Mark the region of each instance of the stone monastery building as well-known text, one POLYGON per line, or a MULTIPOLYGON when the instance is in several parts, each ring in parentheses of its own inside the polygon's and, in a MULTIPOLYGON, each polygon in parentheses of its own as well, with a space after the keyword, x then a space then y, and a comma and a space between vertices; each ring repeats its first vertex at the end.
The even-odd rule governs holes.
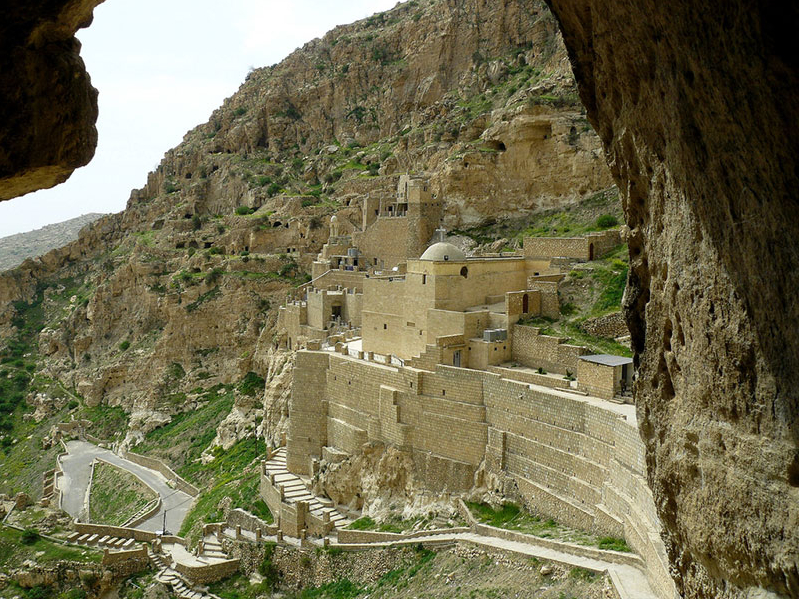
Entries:
MULTIPOLYGON (((522 252, 468 257, 436 231, 443 205, 430 194, 425 178, 401 176, 396 197, 389 201, 365 199, 360 230, 347 230, 334 216, 330 223, 330 238, 314 264, 313 281, 298 289, 280 310, 279 322, 287 348, 297 349, 285 465, 292 474, 310 478, 329 464, 359 456, 370 443, 395 447, 412 457, 414 482, 432 495, 452 496, 482 487, 499 492, 567 525, 623 538, 642 557, 652 588, 665 599, 675 596, 652 498, 645 479, 644 448, 638 433, 635 412, 625 392, 633 381, 630 358, 590 354, 589 350, 525 324, 530 317, 559 315, 558 284, 575 262, 599 258, 621 243, 617 229, 570 239, 545 238, 525 239, 522 252)), ((261 492, 284 530, 325 535, 336 525, 278 493, 275 478, 262 476, 261 492)), ((330 496, 330 500, 358 510, 357 499, 330 496)))

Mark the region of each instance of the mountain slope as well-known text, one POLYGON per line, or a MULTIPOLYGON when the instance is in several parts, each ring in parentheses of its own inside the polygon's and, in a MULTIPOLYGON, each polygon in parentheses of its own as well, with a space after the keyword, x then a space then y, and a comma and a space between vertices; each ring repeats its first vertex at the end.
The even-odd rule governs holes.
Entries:
MULTIPOLYGON (((351 230, 361 221, 360 202, 367 194, 392 194, 400 171, 426 172, 444 205, 447 226, 467 226, 569 204, 611 185, 597 138, 585 120, 556 24, 543 2, 520 0, 491 3, 478 0, 409 1, 390 11, 338 28, 298 50, 278 65, 253 71, 236 94, 169 152, 141 189, 132 192, 126 211, 99 219, 75 242, 0 276, 0 338, 13 339, 32 313, 39 319, 28 329, 37 376, 57 381, 91 405, 121 406, 130 416, 126 443, 132 443, 179 412, 195 408, 200 397, 215 385, 239 383, 252 371, 281 383, 274 397, 285 397, 284 359, 276 356, 275 310, 289 288, 305 281, 312 261, 328 236, 328 218, 334 214, 351 230)), ((253 434, 255 427, 243 421, 234 436, 253 434)), ((281 420, 266 416, 267 435, 281 420)), ((253 406, 253 399, 240 396, 236 405, 253 406)))
POLYGON ((16 267, 26 259, 39 256, 49 251, 63 246, 77 239, 79 231, 85 226, 95 221, 103 215, 98 213, 90 213, 65 221, 49 225, 36 230, 0 238, 0 271, 16 267))

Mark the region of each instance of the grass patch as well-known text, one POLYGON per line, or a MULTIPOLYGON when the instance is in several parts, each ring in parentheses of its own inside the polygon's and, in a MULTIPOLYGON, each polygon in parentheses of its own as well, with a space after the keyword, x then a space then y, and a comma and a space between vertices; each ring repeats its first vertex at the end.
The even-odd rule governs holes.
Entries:
POLYGON ((20 406, 11 416, 12 431, 17 441, 0 451, 0 493, 6 493, 12 496, 18 492, 24 492, 35 498, 40 497, 42 492, 42 473, 54 467, 56 456, 63 451, 59 443, 47 449, 43 449, 42 441, 49 433, 52 426, 68 419, 68 409, 65 408, 38 423, 24 420, 23 415, 31 410, 20 406))
MULTIPOLYGON (((185 464, 178 472, 188 480, 204 489, 184 521, 179 534, 188 537, 191 542, 198 540, 201 531, 195 525, 206 522, 220 521, 223 515, 218 510, 218 503, 225 497, 231 497, 233 507, 252 511, 254 504, 260 500, 258 493, 260 478, 258 462, 265 455, 266 445, 262 440, 251 438, 238 441, 230 450, 225 451, 218 448, 214 452, 215 459, 207 464, 203 464, 197 461, 185 464)), ((271 523, 272 518, 265 505, 262 504, 259 517, 271 523)))
POLYGON ((88 549, 80 549, 59 544, 40 537, 32 539, 29 533, 27 537, 33 542, 23 542, 23 536, 27 531, 21 531, 0 525, 0 571, 8 572, 15 568, 20 567, 25 560, 32 559, 41 564, 45 564, 60 561, 72 561, 90 563, 100 563, 102 555, 99 551, 88 549))
POLYGON ((183 476, 186 465, 195 462, 214 439, 217 426, 229 413, 233 405, 233 394, 230 386, 217 385, 204 393, 200 398, 201 406, 195 410, 179 413, 173 416, 170 422, 147 433, 143 441, 133 449, 136 452, 164 459, 183 476))
POLYGON ((98 461, 95 466, 90 495, 90 522, 118 526, 123 524, 157 496, 153 491, 132 474, 107 463, 98 461))
MULTIPOLYGON (((623 539, 613 539, 609 537, 599 537, 587 532, 562 525, 552 519, 545 519, 529 512, 514 503, 505 503, 496 509, 487 504, 471 502, 467 502, 468 507, 477 520, 484 524, 503 529, 510 530, 545 538, 588 546, 603 548, 602 544, 615 543, 614 547, 627 546, 623 539)), ((622 551, 625 549, 614 549, 622 551)))
POLYGON ((122 435, 123 431, 127 430, 129 417, 121 407, 115 406, 100 405, 91 407, 81 407, 76 418, 80 418, 92 421, 93 423, 88 432, 94 436, 106 440, 110 440, 117 436, 122 435))

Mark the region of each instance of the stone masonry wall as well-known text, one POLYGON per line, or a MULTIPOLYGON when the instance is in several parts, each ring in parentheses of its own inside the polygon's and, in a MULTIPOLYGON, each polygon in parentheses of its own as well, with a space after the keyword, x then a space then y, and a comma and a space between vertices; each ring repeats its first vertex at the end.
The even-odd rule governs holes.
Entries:
POLYGON ((564 344, 560 338, 539 334, 539 328, 515 325, 511 329, 510 333, 512 348, 512 359, 520 364, 534 368, 542 367, 547 371, 565 375, 567 371, 576 374, 580 355, 590 353, 586 347, 564 344))
MULTIPOLYGON (((652 497, 645 480, 644 449, 634 424, 627 423, 624 416, 596 399, 578 397, 561 390, 536 387, 491 373, 438 365, 435 372, 390 367, 362 360, 319 352, 300 352, 297 362, 320 370, 305 377, 321 382, 322 390, 310 404, 306 381, 293 394, 306 414, 316 410, 314 416, 302 416, 305 429, 296 428, 296 437, 318 435, 322 418, 327 420, 326 430, 335 432, 319 442, 350 452, 358 451, 356 440, 377 440, 413 451, 417 479, 431 491, 465 492, 472 487, 477 466, 483 463, 489 472, 513 484, 523 502, 539 512, 571 525, 609 535, 622 536, 644 558, 652 585, 662 599, 673 599, 674 591, 668 571, 652 497)), ((307 467, 309 454, 292 456, 306 445, 289 445, 289 463, 307 467)))

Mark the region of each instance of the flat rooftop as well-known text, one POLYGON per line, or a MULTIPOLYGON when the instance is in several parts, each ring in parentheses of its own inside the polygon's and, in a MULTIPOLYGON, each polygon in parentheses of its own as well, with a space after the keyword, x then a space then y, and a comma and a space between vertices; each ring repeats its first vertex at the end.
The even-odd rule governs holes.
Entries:
POLYGON ((596 355, 588 355, 580 356, 579 359, 598 364, 609 366, 618 366, 632 363, 633 362, 632 358, 608 354, 598 354, 596 355))

